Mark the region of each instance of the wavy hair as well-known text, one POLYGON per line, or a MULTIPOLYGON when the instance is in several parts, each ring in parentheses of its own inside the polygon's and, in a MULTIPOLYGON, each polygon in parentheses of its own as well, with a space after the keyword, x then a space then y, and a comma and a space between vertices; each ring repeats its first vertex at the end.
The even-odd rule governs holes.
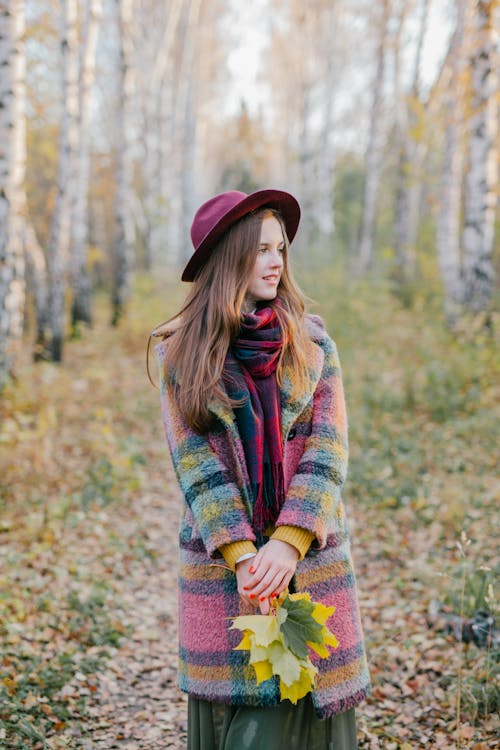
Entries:
POLYGON ((175 323, 170 329, 166 327, 169 342, 166 367, 175 371, 175 384, 166 376, 167 387, 173 388, 182 415, 188 425, 197 432, 204 433, 210 428, 212 417, 207 404, 213 399, 218 399, 231 408, 241 403, 229 398, 224 388, 222 379, 226 355, 232 341, 239 335, 242 310, 250 276, 258 251, 262 223, 265 216, 273 215, 280 223, 285 245, 284 264, 277 292, 283 304, 279 306, 269 300, 269 305, 276 311, 283 334, 283 345, 276 371, 277 382, 281 386, 284 366, 290 366, 293 373, 292 388, 295 395, 305 389, 309 381, 309 371, 307 365, 307 345, 310 339, 304 326, 305 297, 293 278, 288 260, 289 244, 283 220, 275 209, 263 208, 250 213, 234 224, 223 236, 197 274, 181 310, 156 328, 151 335, 169 323, 175 323))

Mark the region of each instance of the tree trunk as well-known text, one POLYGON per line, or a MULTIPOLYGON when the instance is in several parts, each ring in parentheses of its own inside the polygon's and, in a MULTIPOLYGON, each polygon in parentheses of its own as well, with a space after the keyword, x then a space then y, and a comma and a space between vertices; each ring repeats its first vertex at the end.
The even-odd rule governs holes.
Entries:
POLYGON ((470 0, 457 0, 457 24, 452 43, 450 76, 444 95, 445 129, 444 140, 444 155, 440 193, 441 201, 437 221, 437 231, 436 236, 438 260, 444 289, 444 311, 448 325, 453 325, 459 315, 463 295, 460 262, 460 225, 461 191, 463 168, 463 106, 464 100, 463 79, 466 60, 465 39, 465 31, 468 17, 467 8, 470 0))
POLYGON ((416 254, 415 250, 422 177, 418 172, 420 166, 425 160, 426 145, 423 139, 415 134, 419 117, 422 117, 422 103, 420 97, 419 77, 423 45, 425 38, 430 5, 430 0, 423 0, 422 5, 420 26, 417 42, 410 95, 405 97, 399 82, 401 67, 399 58, 400 40, 404 18, 405 6, 403 8, 395 55, 396 95, 396 105, 399 114, 397 120, 396 137, 399 153, 396 183, 395 218, 394 235, 397 269, 395 275, 398 282, 404 286, 411 282, 414 278, 416 262, 416 254))
POLYGON ((317 163, 317 169, 315 205, 315 223, 320 246, 329 248, 333 237, 335 228, 334 205, 335 171, 335 151, 332 138, 334 126, 333 122, 336 88, 338 79, 336 62, 338 58, 336 41, 339 33, 339 28, 336 17, 337 6, 327 4, 320 18, 320 27, 323 52, 322 56, 325 62, 324 75, 323 119, 316 159, 317 163))
POLYGON ((33 295, 36 323, 36 333, 34 355, 35 360, 47 358, 47 337, 46 337, 48 321, 47 266, 45 256, 31 222, 27 222, 26 233, 26 279, 28 291, 33 295))
MULTIPOLYGON (((303 237, 306 253, 309 253, 316 238, 313 217, 314 196, 313 192, 315 180, 314 170, 315 164, 315 146, 311 129, 311 101, 313 93, 313 61, 311 57, 303 58, 301 76, 297 82, 299 135, 298 144, 298 164, 299 168, 300 200, 303 210, 302 228, 301 233, 303 237)), ((317 11, 314 7, 307 10, 300 4, 296 19, 302 30, 302 37, 306 48, 310 49, 313 45, 314 30, 316 26, 317 11)))
POLYGON ((51 229, 47 261, 49 288, 49 325, 51 333, 50 354, 53 361, 60 362, 62 358, 64 327, 64 303, 66 287, 66 272, 68 261, 71 232, 72 202, 74 195, 71 184, 71 176, 74 172, 77 140, 78 97, 77 80, 77 47, 78 43, 77 22, 77 0, 61 0, 62 14, 62 23, 60 43, 61 55, 61 91, 62 113, 59 135, 58 158, 57 191, 51 229))
POLYGON ((130 118, 130 105, 132 89, 131 55, 132 49, 132 25, 133 21, 132 0, 115 0, 118 17, 119 51, 118 82, 118 98, 116 110, 117 139, 116 148, 116 172, 115 229, 112 304, 112 325, 118 325, 131 292, 133 253, 133 229, 131 221, 130 194, 132 187, 132 156, 129 136, 130 118))
POLYGON ((390 11, 390 0, 382 0, 379 25, 379 40, 377 50, 376 72, 373 87, 373 98, 370 116, 369 138, 365 161, 365 179, 362 214, 359 248, 359 269, 364 272, 372 263, 375 230, 376 206, 380 172, 380 148, 382 117, 383 91, 387 40, 390 11))
POLYGON ((168 221, 168 201, 164 183, 170 184, 168 177, 171 162, 172 146, 170 129, 172 113, 170 105, 172 88, 174 84, 173 47, 184 0, 175 0, 169 4, 164 27, 154 58, 152 69, 146 71, 149 83, 147 87, 148 95, 145 103, 147 124, 144 130, 144 144, 145 158, 144 173, 145 195, 144 199, 145 227, 144 241, 146 253, 146 268, 153 268, 160 256, 167 257, 166 232, 168 221), (164 110, 165 100, 168 106, 164 110))
POLYGON ((13 374, 16 357, 21 346, 25 300, 25 276, 24 243, 26 206, 25 181, 26 150, 25 87, 25 17, 24 0, 12 0, 9 5, 0 8, 0 144, 0 226, 4 228, 0 233, 0 390, 4 386, 9 376, 13 374))
POLYGON ((497 201, 498 167, 495 143, 498 129, 498 77, 497 66, 498 60, 496 52, 498 41, 498 3, 490 0, 477 0, 474 6, 472 40, 472 52, 470 60, 472 97, 469 125, 469 160, 466 180, 465 215, 463 239, 464 259, 464 302, 474 312, 486 310, 489 305, 494 284, 494 269, 492 261, 495 210, 497 201))
POLYGON ((172 189, 169 193, 171 240, 175 249, 176 260, 184 263, 191 253, 188 242, 190 226, 197 203, 195 176, 196 141, 197 135, 196 104, 196 92, 198 74, 197 45, 197 26, 201 8, 201 0, 187 0, 186 15, 184 20, 183 45, 178 75, 178 84, 175 98, 174 121, 175 130, 174 134, 173 177, 172 189))
POLYGON ((72 320, 73 332, 79 321, 91 325, 92 321, 91 310, 91 285, 86 263, 88 238, 88 198, 90 143, 90 122, 89 99, 95 76, 95 60, 99 26, 102 15, 102 0, 87 0, 85 22, 80 50, 78 93, 79 106, 78 133, 78 156, 76 164, 75 201, 72 230, 73 234, 71 251, 73 296, 72 309, 72 320))

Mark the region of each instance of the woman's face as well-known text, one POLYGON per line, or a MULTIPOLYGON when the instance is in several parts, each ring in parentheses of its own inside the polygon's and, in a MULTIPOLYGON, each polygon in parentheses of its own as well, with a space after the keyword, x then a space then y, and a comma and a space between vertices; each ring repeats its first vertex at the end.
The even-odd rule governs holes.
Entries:
POLYGON ((252 310, 256 302, 260 300, 271 300, 276 297, 278 284, 283 270, 284 262, 285 244, 280 224, 274 216, 270 215, 264 217, 262 224, 258 251, 250 277, 245 297, 245 307, 247 311, 252 310))

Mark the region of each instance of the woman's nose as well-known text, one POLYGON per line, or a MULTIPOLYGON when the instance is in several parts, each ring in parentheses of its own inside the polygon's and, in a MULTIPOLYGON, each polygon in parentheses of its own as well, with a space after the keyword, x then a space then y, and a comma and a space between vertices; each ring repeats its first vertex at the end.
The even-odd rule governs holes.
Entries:
POLYGON ((277 250, 275 250, 272 254, 271 259, 271 263, 273 267, 280 267, 280 269, 283 265, 283 256, 281 251, 277 250))

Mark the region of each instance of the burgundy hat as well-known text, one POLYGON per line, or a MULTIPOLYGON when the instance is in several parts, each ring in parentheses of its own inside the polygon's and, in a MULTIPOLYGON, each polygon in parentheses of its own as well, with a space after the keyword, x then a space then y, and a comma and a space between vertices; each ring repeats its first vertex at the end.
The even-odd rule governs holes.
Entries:
POLYGON ((276 208, 280 213, 284 222, 288 239, 291 243, 297 231, 300 219, 300 207, 296 199, 290 194, 283 191, 271 189, 265 189, 249 194, 238 191, 230 191, 217 195, 203 204, 196 213, 191 228, 191 237, 195 251, 186 266, 182 274, 182 281, 193 281, 198 270, 206 261, 218 241, 224 233, 228 229, 237 221, 254 210, 263 207, 276 208))

